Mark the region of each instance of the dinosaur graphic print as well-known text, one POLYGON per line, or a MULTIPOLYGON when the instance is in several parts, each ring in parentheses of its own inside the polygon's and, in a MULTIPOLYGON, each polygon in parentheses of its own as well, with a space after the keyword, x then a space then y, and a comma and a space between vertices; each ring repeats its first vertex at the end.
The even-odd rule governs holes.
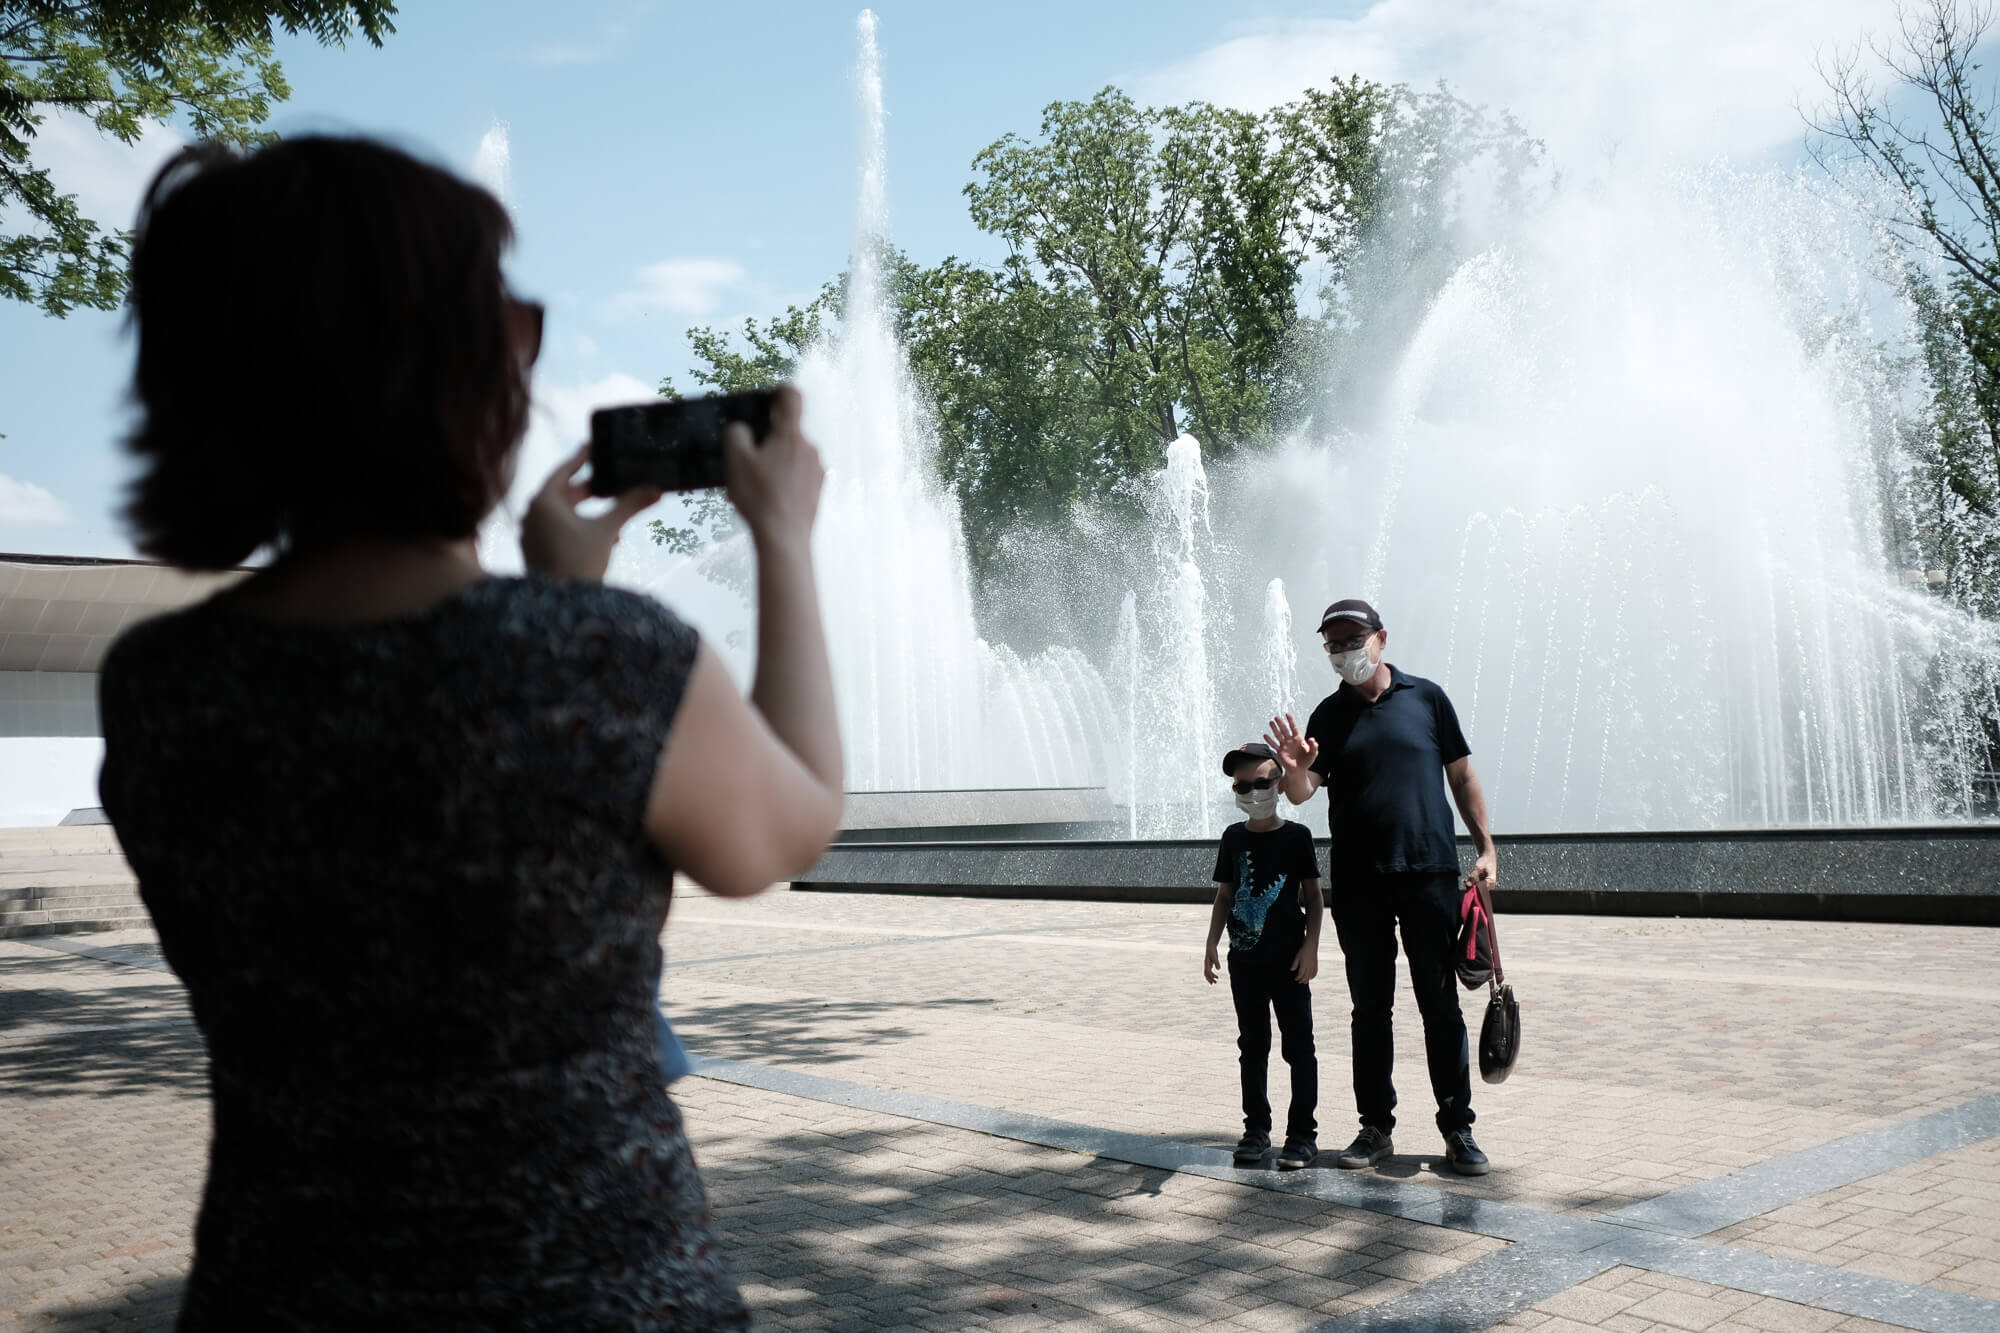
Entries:
POLYGON ((1250 851, 1246 849, 1237 854, 1237 883, 1228 924, 1233 950, 1253 950, 1261 940, 1269 911, 1283 893, 1289 881, 1288 875, 1282 872, 1277 874, 1272 884, 1261 890, 1256 887, 1254 861, 1250 851))
POLYGON ((1286 822, 1273 829, 1253 832, 1242 822, 1225 828, 1217 850, 1212 877, 1217 886, 1218 900, 1224 904, 1231 958, 1248 955, 1279 964, 1288 964, 1306 936, 1306 920, 1301 895, 1306 885, 1320 877, 1312 834, 1302 825, 1286 822))

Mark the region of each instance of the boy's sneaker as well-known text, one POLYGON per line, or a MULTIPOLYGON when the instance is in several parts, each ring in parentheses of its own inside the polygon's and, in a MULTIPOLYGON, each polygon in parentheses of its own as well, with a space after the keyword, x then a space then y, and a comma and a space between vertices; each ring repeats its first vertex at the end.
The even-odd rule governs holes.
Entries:
POLYGON ((1270 1152, 1271 1142, 1267 1133, 1246 1132, 1235 1147, 1233 1155, 1234 1164, 1238 1166, 1254 1166, 1260 1164, 1270 1152))
POLYGON ((1460 1175, 1475 1176, 1487 1174, 1490 1168, 1489 1158, 1478 1148, 1469 1129, 1461 1129, 1445 1134, 1446 1150, 1446 1163, 1451 1170, 1460 1175))
POLYGON ((1296 1170, 1311 1166, 1317 1157, 1316 1141, 1309 1138, 1288 1138, 1277 1159, 1277 1164, 1280 1170, 1296 1170))
POLYGON ((1372 1126, 1364 1126, 1353 1142, 1336 1157, 1336 1166, 1351 1170, 1372 1167, 1393 1154, 1393 1145, 1389 1135, 1372 1126))

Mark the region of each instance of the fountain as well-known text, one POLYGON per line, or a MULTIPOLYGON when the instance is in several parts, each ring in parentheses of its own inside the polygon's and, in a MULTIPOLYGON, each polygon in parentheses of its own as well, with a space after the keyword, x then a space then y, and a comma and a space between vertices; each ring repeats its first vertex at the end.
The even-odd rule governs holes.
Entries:
MULTIPOLYGON (((1891 575, 1908 517, 1892 511, 1893 423, 1926 391, 1908 359, 1910 313, 1883 272, 1881 243, 1837 189, 1779 172, 1628 176, 1557 192, 1526 214, 1496 220, 1424 309, 1377 398, 1278 447, 1205 464, 1197 441, 1181 437, 1144 497, 1144 531, 1114 533, 1121 550, 1147 552, 1098 658, 1061 645, 1029 658, 1012 653, 976 609, 955 499, 931 481, 932 426, 892 332, 875 257, 886 234, 882 86, 872 13, 859 20, 863 161, 850 294, 840 327, 805 356, 796 374, 829 475, 815 547, 853 788, 859 791, 1084 786, 1109 788, 1131 838, 1205 837, 1232 817, 1215 759, 1282 709, 1303 715, 1335 682, 1321 666, 1311 619, 1294 626, 1290 598, 1370 597, 1390 624, 1392 661, 1442 683, 1456 702, 1503 831, 1692 830, 1939 822, 1974 814, 1985 756, 1975 703, 2000 688, 2000 642, 1991 628, 1891 575)), ((1035 596, 1058 608, 1090 571, 1115 578, 1082 537, 1035 596)), ((662 588, 689 566, 644 549, 620 558, 615 577, 662 588)), ((730 542, 696 569, 744 558, 730 542)))
MULTIPOLYGON (((1081 653, 1059 646, 1027 659, 979 634, 958 505, 930 479, 931 428, 884 308, 878 254, 887 234, 882 84, 873 13, 859 19, 858 97, 863 128, 861 181, 846 307, 839 329, 804 355, 795 376, 806 403, 806 428, 828 466, 813 550, 846 749, 848 784, 854 792, 1104 787, 1118 737, 1108 692, 1081 653)), ((613 568, 620 580, 667 593, 678 562, 641 546, 613 568)), ((743 559, 740 536, 709 557, 711 565, 743 559)))
POLYGON ((1241 602, 1265 579, 1375 600, 1391 629, 1391 659, 1443 684, 1456 701, 1501 828, 1512 830, 1697 829, 1910 823, 1967 817, 1984 752, 1971 704, 2000 685, 2000 636, 1891 574, 1891 532, 1913 521, 1892 511, 1890 419, 1925 392, 1904 356, 1913 333, 1874 236, 1837 191, 1805 177, 1716 171, 1628 181, 1561 196, 1495 237, 1439 291, 1401 357, 1372 422, 1328 444, 1303 441, 1215 480, 1217 523, 1262 537, 1243 562, 1241 602))

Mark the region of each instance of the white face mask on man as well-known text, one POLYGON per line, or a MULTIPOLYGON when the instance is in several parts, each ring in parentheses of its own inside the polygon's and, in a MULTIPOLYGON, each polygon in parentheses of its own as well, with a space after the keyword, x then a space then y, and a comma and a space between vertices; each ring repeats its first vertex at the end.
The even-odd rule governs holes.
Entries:
POLYGON ((1348 684, 1358 686, 1368 681, 1376 672, 1378 665, 1371 657, 1367 644, 1343 652, 1328 652, 1329 659, 1338 675, 1348 684))

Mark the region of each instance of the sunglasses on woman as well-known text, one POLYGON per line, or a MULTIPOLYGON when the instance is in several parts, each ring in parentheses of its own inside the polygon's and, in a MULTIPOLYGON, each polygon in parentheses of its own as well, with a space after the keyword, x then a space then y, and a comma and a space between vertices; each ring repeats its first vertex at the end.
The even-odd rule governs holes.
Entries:
POLYGON ((503 318, 507 320, 516 343, 522 354, 524 365, 533 365, 538 357, 543 338, 545 310, 541 303, 522 299, 509 292, 504 294, 503 318))

